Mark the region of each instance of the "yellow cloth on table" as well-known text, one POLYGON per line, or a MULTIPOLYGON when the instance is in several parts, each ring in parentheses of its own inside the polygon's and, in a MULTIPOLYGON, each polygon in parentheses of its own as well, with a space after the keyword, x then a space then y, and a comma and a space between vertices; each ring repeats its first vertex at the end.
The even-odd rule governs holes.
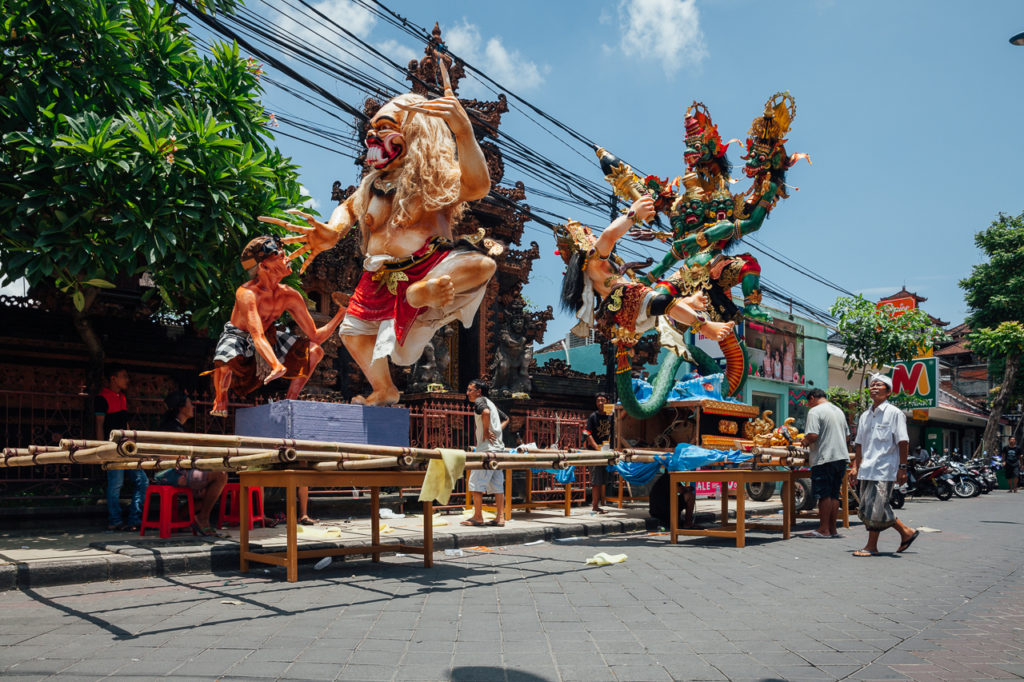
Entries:
POLYGON ((466 458, 466 451, 440 448, 441 458, 430 460, 418 501, 428 501, 435 500, 441 504, 447 504, 450 498, 451 493, 457 482, 462 476, 465 468, 466 458))
POLYGON ((627 558, 626 554, 611 555, 601 552, 594 556, 586 559, 586 564, 600 566, 624 562, 627 558))

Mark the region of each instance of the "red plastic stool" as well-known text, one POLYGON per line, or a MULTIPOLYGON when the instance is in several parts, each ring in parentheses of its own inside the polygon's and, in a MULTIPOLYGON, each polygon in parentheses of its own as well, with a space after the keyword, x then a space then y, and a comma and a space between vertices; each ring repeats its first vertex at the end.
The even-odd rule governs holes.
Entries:
MULTIPOLYGON (((223 528, 225 524, 240 525, 240 483, 227 483, 221 493, 218 517, 218 528, 223 528)), ((249 487, 249 494, 250 499, 249 530, 253 529, 256 521, 260 522, 262 527, 266 527, 263 507, 261 487, 249 487)))
POLYGON ((186 528, 192 530, 193 535, 197 534, 192 526, 194 518, 194 500, 192 490, 186 487, 166 485, 151 484, 147 487, 140 527, 140 536, 144 536, 147 528, 156 528, 159 532, 159 537, 168 538, 173 531, 186 528), (149 520, 150 500, 155 495, 159 496, 159 518, 155 521, 149 520), (186 519, 174 518, 180 516, 177 504, 179 496, 183 496, 187 499, 188 509, 188 515, 186 519))

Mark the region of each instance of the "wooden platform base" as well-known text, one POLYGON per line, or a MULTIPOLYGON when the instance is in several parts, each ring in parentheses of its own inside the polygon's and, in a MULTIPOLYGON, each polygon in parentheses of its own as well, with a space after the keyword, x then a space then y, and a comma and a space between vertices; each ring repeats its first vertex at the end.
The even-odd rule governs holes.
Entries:
POLYGON ((247 572, 250 561, 286 567, 287 582, 296 582, 298 578, 298 559, 357 554, 369 554, 374 562, 379 562, 382 552, 398 552, 423 554, 425 568, 433 567, 432 521, 433 503, 423 502, 423 547, 401 544, 381 545, 380 538, 379 492, 381 487, 422 486, 425 474, 421 471, 321 471, 276 470, 240 473, 240 499, 247 500, 249 487, 283 487, 286 491, 286 512, 287 536, 285 552, 259 553, 249 551, 249 504, 240 504, 240 571, 247 572), (335 487, 352 486, 371 490, 371 543, 365 546, 308 550, 297 550, 297 490, 299 486, 320 487, 335 487))
POLYGON ((734 469, 670 472, 670 539, 672 544, 676 544, 680 535, 735 538, 737 548, 745 547, 745 534, 748 529, 753 530, 781 531, 784 539, 789 539, 794 513, 792 472, 784 471, 734 469), (720 482, 726 491, 729 483, 736 482, 736 523, 729 522, 729 495, 721 495, 721 524, 718 528, 682 529, 678 527, 679 506, 678 487, 681 483, 720 482), (770 482, 783 481, 783 524, 748 523, 745 518, 745 484, 755 482, 770 482))

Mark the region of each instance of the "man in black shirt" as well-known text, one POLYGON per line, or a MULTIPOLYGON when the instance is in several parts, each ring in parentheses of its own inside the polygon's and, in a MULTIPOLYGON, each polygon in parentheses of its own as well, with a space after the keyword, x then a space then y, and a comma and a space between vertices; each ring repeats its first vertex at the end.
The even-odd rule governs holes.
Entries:
MULTIPOLYGON (((671 491, 670 478, 667 473, 662 473, 655 482, 649 493, 649 515, 658 520, 666 527, 670 527, 671 491)), ((680 487, 677 492, 681 497, 681 501, 677 523, 679 528, 688 529, 695 528, 694 519, 695 504, 696 498, 694 484, 687 484, 680 487)))
MULTIPOLYGON (((597 409, 589 415, 583 434, 585 438, 585 446, 592 450, 601 450, 605 444, 611 444, 612 415, 605 411, 610 399, 606 393, 598 393, 595 398, 597 409)), ((603 514, 607 512, 599 506, 604 501, 605 489, 608 480, 607 467, 603 466, 588 467, 592 486, 591 490, 592 508, 593 513, 603 514)))
POLYGON ((1021 459, 1021 450, 1017 445, 1016 437, 1010 437, 1008 444, 1002 449, 1002 453, 1004 471, 1008 484, 1009 492, 1014 493, 1018 492, 1018 481, 1021 459))

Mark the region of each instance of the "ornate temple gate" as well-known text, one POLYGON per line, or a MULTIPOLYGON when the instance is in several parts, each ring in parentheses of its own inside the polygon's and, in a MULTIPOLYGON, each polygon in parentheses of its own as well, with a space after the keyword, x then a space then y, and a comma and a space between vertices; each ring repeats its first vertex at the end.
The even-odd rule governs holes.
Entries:
MULTIPOLYGON (((80 392, 0 389, 0 434, 3 440, 2 447, 25 447, 29 445, 56 445, 62 438, 95 439, 94 397, 80 392)), ((0 503, 22 500, 72 500, 78 498, 98 499, 103 497, 106 483, 103 470, 94 464, 63 464, 4 468, 0 469, 0 503)), ((252 406, 255 402, 230 402, 228 419, 210 417, 211 400, 195 399, 195 418, 190 423, 191 430, 196 433, 229 434, 234 432, 234 412, 236 408, 252 406)), ((161 397, 134 397, 129 398, 129 426, 139 430, 156 430, 166 407, 161 397)))
MULTIPOLYGON (((92 401, 88 395, 34 391, 0 390, 0 422, 4 427, 3 435, 5 446, 52 445, 62 438, 82 438, 86 425, 85 418, 93 411, 88 408, 92 401)), ((29 494, 35 499, 55 499, 70 498, 84 493, 100 481, 99 474, 103 472, 94 465, 63 464, 28 467, 13 467, 0 470, 0 500, 17 499, 29 494)))
POLYGON ((473 420, 473 411, 470 404, 464 400, 439 400, 425 402, 410 408, 410 445, 414 447, 431 448, 449 448, 471 450, 475 447, 475 428, 473 420))
MULTIPOLYGON (((578 410, 535 409, 527 412, 525 419, 524 440, 528 443, 535 443, 540 447, 555 447, 559 449, 580 448, 584 447, 583 433, 588 413, 578 410)), ((555 499, 563 494, 563 486, 555 481, 554 474, 533 474, 533 497, 537 499, 555 499)), ((576 467, 575 480, 571 486, 572 502, 586 502, 586 496, 589 485, 589 470, 585 467, 576 467)))

